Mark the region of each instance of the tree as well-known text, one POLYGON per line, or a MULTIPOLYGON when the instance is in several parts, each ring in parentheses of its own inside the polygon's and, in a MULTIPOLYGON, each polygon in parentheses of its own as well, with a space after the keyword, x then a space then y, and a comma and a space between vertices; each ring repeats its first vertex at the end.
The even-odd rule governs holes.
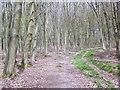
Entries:
POLYGON ((116 39, 116 50, 118 51, 116 51, 118 59, 119 61, 120 59, 120 1, 118 2, 117 3, 117 26, 116 39))
POLYGON ((33 38, 33 34, 35 27, 35 5, 34 1, 30 1, 32 2, 29 2, 28 6, 29 4, 29 18, 28 16, 29 20, 28 25, 27 36, 25 40, 24 53, 23 57, 24 57, 22 61, 22 65, 25 67, 29 66, 28 65, 28 56, 31 49, 31 45, 33 45, 31 43, 33 38))
POLYGON ((119 22, 120 24, 119 17, 120 19, 119 14, 120 9, 119 4, 120 2, 116 2, 118 3, 113 3, 111 4, 112 8, 112 22, 113 26, 114 34, 116 45, 116 57, 117 55, 119 61, 120 56, 120 47, 119 49, 120 45, 119 46, 120 39, 120 35, 119 31, 120 33, 119 22), (116 6, 117 6, 117 7, 116 8, 116 6))
POLYGON ((15 21, 14 25, 14 29, 9 33, 11 33, 10 36, 11 34, 9 44, 10 44, 8 48, 6 59, 6 60, 3 73, 5 77, 10 77, 14 75, 15 75, 15 65, 16 61, 15 63, 16 59, 17 50, 19 35, 21 21, 22 9, 22 3, 14 3, 16 4, 15 13, 15 17, 14 21, 15 19, 14 23, 15 21))

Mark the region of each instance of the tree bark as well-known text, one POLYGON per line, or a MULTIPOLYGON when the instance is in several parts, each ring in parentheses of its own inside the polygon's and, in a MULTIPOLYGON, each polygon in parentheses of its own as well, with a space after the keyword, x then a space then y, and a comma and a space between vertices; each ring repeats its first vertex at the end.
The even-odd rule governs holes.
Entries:
POLYGON ((11 38, 10 39, 10 43, 9 41, 10 44, 8 48, 7 57, 6 55, 6 60, 3 73, 5 77, 10 77, 14 75, 15 71, 15 64, 17 51, 18 43, 19 33, 21 21, 22 9, 22 3, 16 3, 15 16, 15 22, 14 27, 11 38))

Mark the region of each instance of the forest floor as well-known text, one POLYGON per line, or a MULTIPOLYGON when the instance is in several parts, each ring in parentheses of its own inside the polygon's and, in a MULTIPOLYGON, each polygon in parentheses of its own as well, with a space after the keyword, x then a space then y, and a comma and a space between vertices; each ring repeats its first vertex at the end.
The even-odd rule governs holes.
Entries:
MULTIPOLYGON (((78 69, 76 67, 73 63, 73 59, 75 55, 75 52, 66 52, 68 53, 61 52, 57 53, 53 52, 50 52, 48 57, 42 57, 40 53, 37 53, 37 56, 35 64, 31 67, 24 70, 23 71, 20 75, 20 76, 15 78, 15 79, 10 80, 9 78, 3 79, 0 78, 0 88, 4 87, 5 88, 35 88, 33 87, 42 88, 95 88, 97 87, 95 83, 94 83, 78 69)), ((105 57, 101 57, 103 58, 99 57, 105 55, 104 53, 101 55, 98 51, 95 56, 95 60, 99 60, 103 60, 103 62, 106 60, 105 57)), ((112 59, 114 58, 114 57, 111 59, 110 60, 107 55, 107 61, 113 62, 114 63, 118 63, 117 60, 112 59)), ((87 61, 85 60, 90 66, 97 69, 97 72, 100 72, 99 69, 87 61)), ((3 65, 0 59, 0 72, 1 74, 3 69, 3 65)), ((103 76, 106 76, 107 78, 106 72, 102 72, 103 76)), ((117 81, 115 77, 115 81, 116 80, 114 83, 116 84, 117 83, 118 85, 118 81, 117 81)), ((111 58, 112 54, 110 57, 111 58)), ((107 74, 109 75, 108 72, 107 74)), ((22 69, 21 70, 22 72, 22 69)))
MULTIPOLYGON (((17 88, 22 87, 27 88, 27 87, 31 88, 35 87, 42 88, 93 88, 97 86, 88 79, 77 69, 75 67, 72 62, 73 56, 75 54, 71 53, 58 53, 52 52, 54 53, 50 53, 48 57, 45 58, 41 57, 38 53, 37 58, 37 60, 33 66, 33 67, 25 69, 23 73, 18 77, 12 80, 8 79, 9 78, 1 80, 1 86, 7 88, 17 88)), ((0 65, 1 69, 3 65, 0 65)))

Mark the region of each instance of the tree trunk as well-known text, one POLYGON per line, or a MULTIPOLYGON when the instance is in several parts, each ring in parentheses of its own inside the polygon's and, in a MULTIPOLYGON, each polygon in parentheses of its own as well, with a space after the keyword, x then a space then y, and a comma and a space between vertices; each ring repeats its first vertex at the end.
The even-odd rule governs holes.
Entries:
POLYGON ((10 44, 8 48, 7 57, 6 55, 6 60, 3 73, 6 78, 6 76, 9 77, 11 76, 14 75, 15 69, 15 65, 17 50, 18 42, 20 26, 21 22, 22 8, 22 3, 16 3, 15 18, 15 22, 13 31, 11 37, 9 44, 10 42, 10 44))
POLYGON ((22 64, 24 67, 25 69, 28 65, 28 57, 31 47, 31 42, 33 38, 32 39, 33 35, 33 33, 34 29, 33 31, 35 24, 35 17, 34 16, 35 12, 35 8, 34 10, 35 6, 34 3, 35 5, 34 1, 31 1, 29 4, 29 11, 30 9, 29 14, 29 22, 27 34, 27 37, 25 41, 24 52, 24 58, 22 62, 22 64))
POLYGON ((117 47, 116 51, 117 50, 116 54, 117 53, 118 60, 120 60, 120 1, 118 2, 117 3, 117 28, 116 41, 116 49, 117 47))

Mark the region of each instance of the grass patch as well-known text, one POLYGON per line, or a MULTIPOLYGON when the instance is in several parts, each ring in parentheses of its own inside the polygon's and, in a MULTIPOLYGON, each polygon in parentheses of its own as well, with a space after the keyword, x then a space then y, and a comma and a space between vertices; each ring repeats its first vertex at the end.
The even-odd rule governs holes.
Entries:
MULTIPOLYGON (((103 87, 102 84, 103 83, 107 85, 109 86, 107 87, 114 88, 116 87, 109 81, 105 79, 103 78, 105 77, 100 76, 99 73, 94 70, 94 68, 93 68, 87 64, 84 60, 82 60, 83 55, 85 55, 86 58, 97 66, 102 66, 102 67, 106 65, 106 64, 101 63, 97 62, 93 62, 93 55, 92 51, 84 50, 79 53, 81 54, 77 54, 77 55, 74 59, 73 61, 77 68, 85 75, 91 80, 95 80, 93 81, 97 86, 98 88, 102 88, 103 87)), ((110 73, 112 71, 110 71, 111 69, 110 68, 111 67, 107 67, 107 69, 105 66, 104 68, 106 69, 103 69, 107 71, 108 69, 109 68, 110 70, 109 71, 110 73)))
POLYGON ((18 68, 24 68, 25 69, 33 67, 32 66, 28 64, 29 65, 17 65, 18 68))
POLYGON ((0 78, 4 79, 5 77, 6 79, 6 75, 3 73, 1 73, 0 76, 0 78))
MULTIPOLYGON (((86 61, 85 63, 80 57, 84 54, 82 52, 82 54, 75 56, 77 57, 73 59, 75 60, 73 61, 77 68, 85 75, 89 78, 91 79, 92 78, 98 78, 99 77, 99 73, 98 73, 91 67, 87 64, 86 65, 86 61)), ((102 89, 102 85, 99 83, 100 84, 96 83, 98 84, 94 83, 99 87, 101 86, 102 89)))
POLYGON ((112 73, 113 75, 120 76, 120 73, 118 72, 118 68, 120 65, 111 63, 112 62, 106 62, 98 61, 94 60, 94 56, 92 51, 86 51, 86 55, 85 55, 88 61, 95 65, 96 66, 101 70, 107 71, 108 73, 112 73))
POLYGON ((3 78, 10 77, 10 79, 14 79, 15 77, 19 77, 21 75, 19 73, 15 72, 11 75, 13 76, 8 76, 3 73, 0 74, 0 78, 5 79, 3 78))
POLYGON ((101 82, 95 81, 94 82, 98 87, 99 88, 103 88, 103 86, 99 83, 101 82))
POLYGON ((0 78, 3 78, 3 73, 1 73, 0 76, 0 78))
POLYGON ((76 58, 74 63, 76 64, 77 68, 81 69, 79 70, 81 71, 85 71, 86 70, 90 71, 93 70, 90 66, 85 63, 82 59, 76 58))

